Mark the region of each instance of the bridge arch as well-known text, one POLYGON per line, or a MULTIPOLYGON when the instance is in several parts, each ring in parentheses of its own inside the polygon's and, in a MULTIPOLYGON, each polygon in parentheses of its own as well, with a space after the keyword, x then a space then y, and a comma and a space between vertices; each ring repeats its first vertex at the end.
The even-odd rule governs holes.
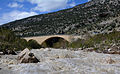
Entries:
POLYGON ((69 42, 70 42, 69 38, 68 37, 60 36, 48 36, 50 37, 45 38, 43 42, 49 39, 54 38, 61 38, 69 42))
POLYGON ((50 37, 43 41, 41 44, 43 47, 49 47, 58 48, 63 47, 67 47, 67 46, 69 42, 69 40, 68 40, 63 37, 53 36, 55 37, 50 37))

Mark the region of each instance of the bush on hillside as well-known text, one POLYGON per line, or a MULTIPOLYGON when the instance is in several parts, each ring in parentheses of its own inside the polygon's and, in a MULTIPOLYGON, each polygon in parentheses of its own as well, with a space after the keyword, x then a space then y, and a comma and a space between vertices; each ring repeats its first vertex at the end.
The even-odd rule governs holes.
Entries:
POLYGON ((15 36, 15 35, 12 31, 5 29, 0 29, 0 51, 8 50, 12 50, 16 51, 26 49, 24 48, 28 48, 27 47, 32 49, 32 48, 36 49, 41 47, 35 40, 31 40, 27 42, 26 40, 15 36))
POLYGON ((33 49, 37 49, 41 48, 41 45, 37 43, 38 42, 32 39, 28 41, 28 48, 33 49))
POLYGON ((113 45, 114 44, 120 44, 119 41, 120 43, 120 32, 118 31, 114 31, 108 34, 98 34, 88 38, 84 40, 80 39, 79 39, 76 41, 70 44, 69 47, 76 48, 87 48, 92 47, 100 49, 105 49, 106 46, 109 47, 113 45))

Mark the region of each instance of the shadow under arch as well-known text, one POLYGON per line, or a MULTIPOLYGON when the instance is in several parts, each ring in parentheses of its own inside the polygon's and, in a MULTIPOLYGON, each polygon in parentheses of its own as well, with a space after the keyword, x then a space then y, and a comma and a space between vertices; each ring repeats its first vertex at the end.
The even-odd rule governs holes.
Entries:
POLYGON ((47 48, 47 47, 50 48, 66 48, 68 46, 69 42, 65 39, 61 37, 51 37, 47 39, 41 44, 43 48, 44 47, 47 48))

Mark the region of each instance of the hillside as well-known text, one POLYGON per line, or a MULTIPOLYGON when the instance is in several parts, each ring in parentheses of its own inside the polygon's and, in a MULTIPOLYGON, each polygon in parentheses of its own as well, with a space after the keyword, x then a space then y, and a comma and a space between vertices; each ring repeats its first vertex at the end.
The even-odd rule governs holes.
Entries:
POLYGON ((57 12, 45 14, 43 14, 31 17, 20 20, 15 21, 5 24, 0 27, 2 27, 10 29, 16 33, 16 35, 21 36, 35 36, 42 35, 65 34, 81 35, 90 34, 94 35, 95 34, 102 33, 106 33, 110 32, 114 30, 120 31, 120 0, 93 0, 89 2, 84 4, 79 5, 69 9, 63 10, 57 12))

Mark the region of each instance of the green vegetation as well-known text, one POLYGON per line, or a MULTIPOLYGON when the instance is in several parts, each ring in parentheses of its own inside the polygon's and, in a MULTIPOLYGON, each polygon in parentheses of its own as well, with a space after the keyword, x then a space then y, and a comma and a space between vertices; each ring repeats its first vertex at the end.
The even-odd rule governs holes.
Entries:
POLYGON ((31 40, 28 41, 28 48, 33 49, 37 49, 41 48, 41 45, 36 42, 36 41, 31 39, 31 40))
POLYGON ((22 50, 26 48, 33 49, 38 49, 42 47, 47 47, 58 48, 62 48, 60 47, 65 48, 88 48, 92 47, 96 50, 105 50, 103 49, 111 47, 114 44, 118 46, 120 46, 120 32, 118 31, 114 31, 110 33, 99 34, 92 36, 88 36, 88 38, 84 39, 78 39, 78 40, 71 43, 70 43, 67 41, 63 39, 58 37, 54 38, 51 38, 42 43, 42 45, 40 45, 34 40, 29 40, 28 42, 24 39, 17 37, 15 35, 12 31, 4 29, 0 29, 0 51, 3 51, 7 49, 10 50, 19 51, 17 50, 22 50))
POLYGON ((102 50, 106 48, 107 46, 108 48, 114 44, 115 44, 120 46, 120 32, 118 31, 114 31, 108 34, 100 34, 92 36, 84 40, 80 39, 79 39, 76 41, 70 44, 69 47, 76 48, 87 48, 91 47, 95 48, 95 50, 99 49, 102 50))
POLYGON ((67 48, 69 43, 68 41, 61 39, 59 41, 53 44, 53 47, 56 48, 67 48))
POLYGON ((5 29, 0 29, 0 51, 7 50, 5 49, 10 50, 14 50, 15 51, 22 50, 26 48, 34 49, 35 48, 40 48, 40 46, 36 41, 32 40, 28 41, 28 42, 24 39, 17 37, 15 35, 12 31, 5 29))
POLYGON ((73 42, 68 45, 68 47, 75 48, 83 48, 85 43, 85 40, 79 39, 78 40, 73 42))

